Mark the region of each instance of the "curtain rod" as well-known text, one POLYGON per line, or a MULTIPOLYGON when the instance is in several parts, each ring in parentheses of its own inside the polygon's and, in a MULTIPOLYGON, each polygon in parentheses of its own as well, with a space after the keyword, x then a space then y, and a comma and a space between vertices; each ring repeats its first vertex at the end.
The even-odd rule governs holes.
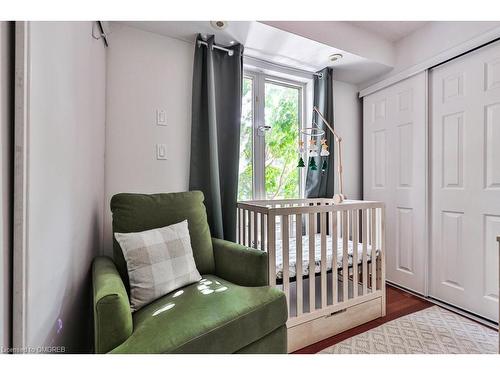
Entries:
MULTIPOLYGON (((215 45, 216 44, 212 44, 212 48, 213 48, 227 52, 229 56, 233 56, 234 52, 233 50, 215 45)), ((204 41, 199 40, 197 41, 198 47, 201 45, 208 46, 208 43, 204 41)))
MULTIPOLYGON (((311 74, 314 76, 318 76, 321 80, 323 77, 323 73, 312 72, 301 69, 288 66, 284 66, 274 63, 268 61, 262 60, 252 57, 247 56, 246 58, 252 59, 254 60, 261 61, 267 64, 274 65, 274 66, 287 69, 302 73, 303 74, 311 74)), ((227 52, 230 57, 234 54, 234 51, 230 49, 218 46, 216 44, 212 44, 212 48, 218 49, 227 52)), ((198 39, 197 43, 198 47, 201 45, 208 46, 208 43, 204 41, 198 39)))

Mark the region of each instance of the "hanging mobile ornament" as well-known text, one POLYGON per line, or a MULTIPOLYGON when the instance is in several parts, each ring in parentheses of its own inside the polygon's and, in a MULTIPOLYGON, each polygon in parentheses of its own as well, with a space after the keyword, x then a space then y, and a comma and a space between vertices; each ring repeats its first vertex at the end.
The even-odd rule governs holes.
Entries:
POLYGON ((309 157, 311 157, 313 158, 318 156, 318 151, 317 153, 318 147, 316 144, 316 140, 312 139, 308 142, 310 143, 309 150, 309 157))
POLYGON ((326 158, 325 159, 322 164, 322 168, 321 169, 322 173, 325 173, 327 169, 328 166, 326 158))
POLYGON ((304 141, 300 140, 298 143, 298 146, 297 151, 299 154, 303 154, 305 151, 304 145, 304 141))
POLYGON ((305 150, 304 145, 304 141, 300 140, 299 143, 299 145, 297 150, 299 154, 299 159, 297 167, 300 168, 306 167, 302 156, 304 154, 305 150))
POLYGON ((315 171, 318 169, 315 158, 319 156, 318 150, 318 146, 315 139, 310 139, 309 142, 309 165, 308 165, 310 170, 315 171))
POLYGON ((329 156, 330 154, 328 150, 328 146, 326 142, 326 139, 322 139, 321 142, 321 149, 320 156, 329 156))
POLYGON ((310 170, 314 170, 313 171, 317 170, 317 166, 315 160, 314 156, 313 158, 312 156, 309 161, 309 166, 310 170))
POLYGON ((320 156, 325 158, 322 164, 321 171, 323 175, 326 171, 328 166, 326 157, 329 156, 328 146, 326 142, 326 139, 322 139, 321 142, 321 149, 320 156))

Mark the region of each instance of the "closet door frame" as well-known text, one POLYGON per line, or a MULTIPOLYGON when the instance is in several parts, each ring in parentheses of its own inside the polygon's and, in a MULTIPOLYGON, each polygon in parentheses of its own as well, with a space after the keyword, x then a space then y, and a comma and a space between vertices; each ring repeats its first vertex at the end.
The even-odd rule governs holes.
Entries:
POLYGON ((364 167, 364 199, 385 201, 387 206, 386 212, 387 230, 387 280, 394 284, 426 297, 428 293, 429 236, 428 219, 428 179, 428 83, 427 70, 409 78, 370 95, 364 98, 364 167), (379 142, 380 150, 374 150, 379 142))
MULTIPOLYGON (((498 200, 493 197, 498 187, 498 182, 494 182, 493 190, 488 185, 487 178, 488 172, 487 149, 494 146, 489 146, 486 131, 488 127, 487 109, 500 104, 499 100, 487 95, 487 68, 493 60, 498 65, 500 54, 489 53, 488 49, 493 44, 500 49, 500 42, 495 42, 470 51, 464 56, 458 56, 450 61, 430 69, 429 76, 429 153, 431 162, 429 166, 429 189, 431 198, 429 209, 429 297, 485 318, 492 320, 495 312, 484 299, 495 298, 487 294, 487 265, 488 249, 497 251, 495 238, 487 242, 488 223, 492 225, 498 225, 499 210, 493 203, 498 200), (446 137, 444 133, 445 119, 457 117, 456 124, 450 122, 448 126, 450 133, 455 128, 457 135, 456 152, 462 154, 462 162, 457 161, 457 186, 446 185, 444 149, 446 137), (456 266, 455 272, 442 262, 448 247, 442 241, 454 241, 460 246, 464 243, 459 261, 468 265, 456 266), (445 83, 456 90, 456 97, 445 97, 445 83), (467 196, 475 198, 474 193, 478 194, 477 203, 467 202, 467 196), (481 139, 479 148, 472 149, 471 145, 478 141, 474 137, 481 139), (457 226, 455 240, 451 237, 453 225, 457 226), (432 108, 436 100, 440 100, 437 109, 432 108), (449 234, 445 240, 443 230, 447 230, 449 234), (470 249, 476 249, 476 254, 470 255, 470 249), (459 275, 463 276, 453 281, 453 275, 459 275), (470 166, 474 160, 479 161, 478 165, 470 166), (490 198, 483 195, 491 195, 492 207, 489 206, 490 198), (482 61, 483 55, 491 61, 482 61), (446 71, 446 64, 452 69, 446 71), (444 195, 437 201, 436 196, 444 195)), ((492 284, 489 279, 490 289, 492 284)))
POLYGON ((30 73, 29 48, 30 22, 26 21, 16 21, 15 28, 15 108, 14 119, 15 125, 14 136, 15 150, 14 157, 15 171, 14 175, 13 230, 13 262, 12 341, 13 347, 24 348, 26 344, 27 312, 27 255, 29 219, 27 201, 27 195, 29 184, 29 158, 27 145, 30 133, 29 112, 30 73))

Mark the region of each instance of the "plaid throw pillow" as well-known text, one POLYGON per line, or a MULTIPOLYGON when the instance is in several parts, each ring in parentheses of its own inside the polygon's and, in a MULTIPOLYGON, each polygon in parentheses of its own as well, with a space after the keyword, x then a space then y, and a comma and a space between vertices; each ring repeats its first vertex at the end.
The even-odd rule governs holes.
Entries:
POLYGON ((182 222, 161 228, 135 233, 115 233, 115 237, 122 249, 127 266, 130 283, 130 301, 132 312, 136 310, 158 298, 174 290, 191 283, 198 282, 201 278, 195 264, 190 240, 187 219, 182 222))

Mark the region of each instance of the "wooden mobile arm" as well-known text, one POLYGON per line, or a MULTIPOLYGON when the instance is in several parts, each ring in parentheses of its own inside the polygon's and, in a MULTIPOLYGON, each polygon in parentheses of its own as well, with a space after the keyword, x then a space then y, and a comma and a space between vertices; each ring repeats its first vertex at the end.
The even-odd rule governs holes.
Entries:
POLYGON ((337 169, 339 189, 339 193, 340 197, 336 197, 339 203, 343 201, 345 197, 343 193, 343 175, 342 152, 342 138, 336 133, 331 124, 327 121, 323 115, 315 105, 312 109, 316 112, 323 122, 334 136, 337 144, 337 154, 338 160, 337 165, 337 169))

